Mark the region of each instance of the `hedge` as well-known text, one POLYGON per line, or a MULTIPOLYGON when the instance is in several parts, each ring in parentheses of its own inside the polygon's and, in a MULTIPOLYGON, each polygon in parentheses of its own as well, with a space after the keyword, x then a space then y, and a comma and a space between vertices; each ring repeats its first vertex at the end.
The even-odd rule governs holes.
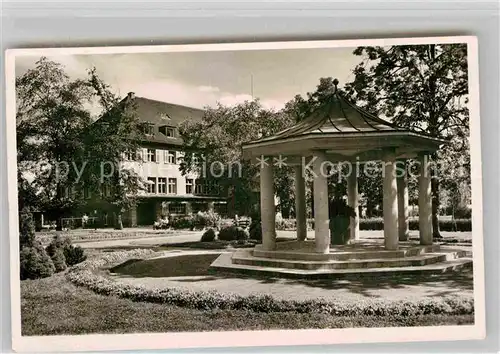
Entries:
MULTIPOLYGON (((439 220, 439 226, 441 231, 472 231, 472 223, 470 219, 457 219, 455 220, 439 220)), ((359 225, 361 230, 383 230, 383 218, 373 218, 371 219, 360 219, 359 225)), ((409 230, 419 230, 419 223, 418 219, 413 219, 409 221, 409 230)))
POLYGON ((155 256, 155 252, 148 250, 133 250, 106 254, 101 258, 86 261, 71 268, 67 274, 68 279, 76 285, 85 287, 99 294, 115 296, 132 300, 166 304, 202 310, 228 309, 235 310, 247 310, 257 312, 286 312, 309 313, 318 312, 340 316, 357 316, 361 315, 390 316, 399 316, 406 317, 431 314, 465 315, 474 313, 474 299, 453 296, 443 297, 438 299, 430 298, 417 301, 401 301, 393 302, 381 300, 372 300, 356 303, 335 303, 322 299, 317 299, 302 301, 277 299, 269 295, 255 295, 245 296, 229 293, 220 293, 213 291, 197 292, 172 288, 160 289, 148 289, 144 287, 121 283, 95 273, 97 269, 114 265, 130 259, 155 256))
MULTIPOLYGON (((457 219, 455 220, 439 220, 440 230, 443 231, 472 231, 472 224, 470 219, 457 219)), ((360 221, 360 230, 383 230, 383 218, 362 219, 360 221)), ((296 223, 295 219, 284 219, 276 222, 276 230, 296 230, 296 223)), ((410 219, 409 224, 409 230, 419 230, 419 224, 418 219, 410 219)), ((308 229, 314 229, 314 219, 307 219, 307 225, 308 229)))

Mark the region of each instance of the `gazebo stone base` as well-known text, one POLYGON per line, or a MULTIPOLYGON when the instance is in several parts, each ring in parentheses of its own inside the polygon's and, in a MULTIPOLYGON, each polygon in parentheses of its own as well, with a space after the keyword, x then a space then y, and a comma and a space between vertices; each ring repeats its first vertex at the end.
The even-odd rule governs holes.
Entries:
POLYGON ((308 241, 279 242, 275 251, 265 251, 260 244, 253 249, 244 249, 238 250, 231 254, 223 254, 214 261, 210 267, 210 271, 291 278, 315 279, 322 278, 336 278, 370 276, 392 276, 404 274, 434 274, 472 266, 472 258, 467 257, 466 252, 458 249, 441 249, 440 245, 423 246, 409 242, 402 243, 397 251, 387 251, 380 245, 376 243, 360 243, 332 248, 328 254, 315 253, 310 249, 315 245, 308 241))

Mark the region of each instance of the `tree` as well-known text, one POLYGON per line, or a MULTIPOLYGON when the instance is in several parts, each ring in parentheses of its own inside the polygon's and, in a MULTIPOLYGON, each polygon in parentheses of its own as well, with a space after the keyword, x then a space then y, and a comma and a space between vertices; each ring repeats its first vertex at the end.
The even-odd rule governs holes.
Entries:
MULTIPOLYGON (((258 198, 255 191, 258 184, 256 177, 259 168, 249 161, 241 161, 241 147, 243 143, 271 135, 293 124, 293 120, 289 115, 264 109, 258 100, 244 102, 234 106, 224 106, 219 104, 215 107, 207 107, 202 121, 186 121, 180 125, 179 130, 184 142, 185 157, 180 169, 185 173, 191 171, 197 171, 205 178, 209 180, 216 180, 223 191, 228 191, 228 201, 235 214, 249 214, 255 211, 255 207, 258 203, 258 198)), ((283 169, 275 168, 275 183, 277 191, 283 204, 289 203, 289 196, 287 197, 289 179, 283 169)))
MULTIPOLYGON (((81 138, 81 131, 91 124, 91 115, 85 107, 91 100, 92 95, 90 86, 83 80, 70 80, 61 65, 42 57, 36 64, 35 68, 16 78, 17 111, 16 116, 18 163, 19 172, 18 177, 21 192, 30 190, 30 196, 39 195, 38 199, 44 201, 44 206, 48 213, 59 221, 66 213, 77 205, 78 201, 65 194, 66 188, 71 188, 75 173, 74 169, 69 168, 74 160, 74 156, 82 155, 84 148, 81 138), (31 179, 29 188, 25 183, 31 179)), ((58 228, 62 228, 62 223, 58 222, 58 228)))
POLYGON ((141 141, 145 139, 145 123, 140 123, 138 119, 134 100, 130 97, 121 100, 118 96, 114 95, 110 87, 100 79, 95 68, 88 70, 89 76, 89 84, 102 107, 104 112, 97 122, 88 127, 83 134, 84 138, 85 152, 81 163, 86 165, 85 172, 82 179, 83 185, 88 187, 87 191, 92 197, 89 206, 96 207, 110 211, 114 217, 115 228, 119 229, 123 228, 122 216, 123 212, 136 204, 139 190, 145 189, 144 182, 132 166, 123 162, 125 154, 133 155, 135 159, 140 159, 136 154, 141 141))
POLYGON ((18 163, 18 185, 20 193, 20 206, 43 209, 50 219, 57 221, 57 228, 62 229, 61 218, 88 205, 83 187, 93 189, 96 197, 102 181, 101 164, 112 163, 114 167, 113 174, 108 177, 116 187, 115 192, 109 199, 119 210, 131 200, 130 194, 139 183, 133 172, 124 168, 117 168, 120 155, 128 149, 134 147, 138 138, 140 129, 128 104, 122 103, 101 80, 94 69, 90 70, 86 79, 71 80, 61 65, 42 57, 33 68, 16 78, 17 111, 16 115, 18 163), (96 99, 105 115, 98 121, 108 124, 94 124, 96 117, 91 114, 89 107, 95 105, 96 99))
MULTIPOLYGON (((466 44, 431 44, 427 45, 417 45, 382 47, 357 47, 353 53, 363 57, 363 61, 353 70, 354 76, 353 81, 345 85, 345 92, 359 105, 372 113, 389 119, 398 125, 433 137, 447 139, 453 138, 465 142, 468 136, 469 115, 467 105, 468 100, 467 53, 466 44)), ((440 237, 438 217, 439 209, 439 186, 443 179, 438 173, 437 169, 433 169, 431 178, 432 200, 432 218, 434 237, 440 237)), ((440 163, 446 159, 445 155, 451 152, 445 148, 431 155, 432 162, 440 163)), ((458 149, 452 153, 469 154, 466 144, 459 143, 452 145, 458 149)))

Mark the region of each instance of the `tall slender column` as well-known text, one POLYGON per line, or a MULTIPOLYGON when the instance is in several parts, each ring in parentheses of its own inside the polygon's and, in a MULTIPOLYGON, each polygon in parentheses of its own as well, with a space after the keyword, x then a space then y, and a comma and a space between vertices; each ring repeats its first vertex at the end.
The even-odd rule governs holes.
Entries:
POLYGON ((408 210, 409 198, 407 181, 406 160, 399 160, 398 163, 397 188, 398 196, 398 217, 399 239, 401 241, 407 241, 409 237, 409 215, 408 210))
POLYGON ((348 205, 353 208, 355 212, 355 216, 350 218, 350 241, 359 240, 359 212, 358 183, 357 172, 354 167, 351 172, 347 178, 347 187, 348 201, 348 205))
POLYGON ((325 152, 315 152, 316 159, 313 162, 313 166, 314 204, 314 214, 315 236, 315 250, 319 253, 328 253, 330 245, 329 216, 328 193, 327 178, 325 170, 327 158, 325 152))
POLYGON ((428 158, 424 155, 420 155, 419 158, 420 167, 419 174, 419 230, 420 244, 425 245, 431 245, 433 241, 432 230, 432 210, 431 187, 431 177, 428 165, 428 158))
POLYGON ((276 246, 275 219, 276 212, 275 211, 273 175, 273 169, 271 164, 264 163, 260 170, 260 190, 261 212, 262 240, 262 246, 264 250, 274 250, 276 246))
POLYGON ((384 240, 385 248, 389 250, 398 250, 398 214, 397 193, 396 170, 395 160, 393 155, 387 155, 384 161, 383 192, 383 209, 384 231, 384 240))
POLYGON ((300 165, 294 167, 295 173, 295 202, 296 216, 297 238, 300 241, 304 241, 307 236, 307 226, 306 203, 306 194, 304 172, 304 167, 301 163, 300 165))

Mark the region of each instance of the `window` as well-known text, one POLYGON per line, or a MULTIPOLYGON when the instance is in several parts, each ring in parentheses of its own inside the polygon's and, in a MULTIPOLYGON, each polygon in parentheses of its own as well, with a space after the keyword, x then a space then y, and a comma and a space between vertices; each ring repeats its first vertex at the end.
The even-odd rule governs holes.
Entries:
POLYGON ((143 126, 143 130, 146 135, 154 135, 154 125, 150 124, 147 124, 143 126))
POLYGON ((177 194, 177 179, 175 178, 168 178, 168 193, 171 194, 177 194))
POLYGON ((158 180, 158 193, 160 194, 164 194, 166 193, 167 183, 167 178, 163 177, 159 177, 158 180))
POLYGON ((156 162, 156 153, 155 149, 147 149, 147 161, 150 162, 156 162))
POLYGON ((166 136, 167 137, 175 137, 175 128, 173 127, 169 127, 165 125, 159 127, 159 132, 166 136))
POLYGON ((139 148, 136 153, 136 160, 141 161, 143 161, 143 152, 141 148, 139 148))
POLYGON ((175 129, 173 128, 166 128, 166 136, 169 137, 175 137, 175 129))
POLYGON ((125 160, 130 161, 132 161, 136 159, 136 154, 131 150, 127 150, 125 153, 125 160))
POLYGON ((90 199, 91 197, 91 190, 89 186, 84 186, 83 189, 83 195, 84 199, 90 199))
POLYGON ((186 204, 176 203, 171 203, 170 205, 169 203, 168 209, 170 214, 186 214, 186 204))
POLYGON ((165 162, 171 164, 176 164, 177 162, 177 156, 176 151, 174 151, 168 150, 170 151, 166 151, 166 157, 165 162))
POLYGON ((106 197, 110 197, 112 193, 111 188, 111 186, 107 183, 105 183, 101 185, 101 192, 102 196, 106 197))
POLYGON ((148 177, 147 180, 148 181, 147 186, 147 192, 152 194, 156 194, 156 178, 154 177, 148 177))
POLYGON ((193 179, 186 178, 186 194, 193 194, 193 179))
POLYGON ((205 187, 204 189, 204 184, 197 180, 195 186, 195 194, 197 194, 202 195, 206 193, 204 193, 205 187))
POLYGON ((195 194, 202 195, 219 195, 220 193, 220 187, 217 181, 211 181, 197 180, 195 186, 195 194))

